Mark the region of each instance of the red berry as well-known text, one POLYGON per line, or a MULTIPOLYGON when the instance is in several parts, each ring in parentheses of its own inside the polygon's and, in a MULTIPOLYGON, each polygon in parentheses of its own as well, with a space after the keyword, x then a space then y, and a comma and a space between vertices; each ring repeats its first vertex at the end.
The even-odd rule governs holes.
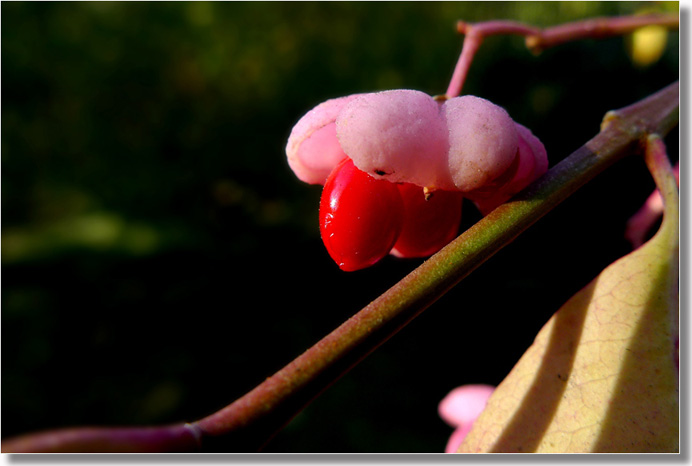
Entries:
POLYGON ((394 255, 407 258, 418 257, 426 257, 433 254, 453 240, 457 235, 461 218, 462 202, 462 193, 454 191, 435 190, 427 199, 422 188, 409 182, 397 185, 403 201, 405 212, 403 229, 392 251, 394 255))
POLYGON ((330 255, 343 271, 354 271, 373 265, 389 253, 401 232, 404 220, 404 207, 397 185, 385 180, 378 180, 355 167, 351 159, 347 158, 337 165, 327 179, 321 196, 319 218, 322 239, 330 255))

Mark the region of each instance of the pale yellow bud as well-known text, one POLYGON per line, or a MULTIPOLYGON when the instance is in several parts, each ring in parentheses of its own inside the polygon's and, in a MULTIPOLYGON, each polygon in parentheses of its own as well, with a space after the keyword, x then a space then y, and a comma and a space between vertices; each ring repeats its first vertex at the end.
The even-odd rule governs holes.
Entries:
POLYGON ((659 60, 663 54, 666 46, 668 32, 665 27, 656 25, 649 25, 636 30, 632 35, 629 44, 629 53, 631 58, 635 65, 642 67, 648 66, 659 60))

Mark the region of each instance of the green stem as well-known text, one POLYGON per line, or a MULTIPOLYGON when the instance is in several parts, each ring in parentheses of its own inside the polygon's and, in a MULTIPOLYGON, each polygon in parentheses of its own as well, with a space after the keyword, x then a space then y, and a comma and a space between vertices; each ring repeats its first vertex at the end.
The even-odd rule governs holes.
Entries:
POLYGON ((654 133, 648 136, 644 142, 644 159, 662 197, 664 208, 662 224, 655 236, 660 236, 660 241, 668 241, 668 251, 672 251, 668 264, 672 285, 668 287, 669 291, 668 302, 672 304, 670 310, 671 333, 674 337, 671 353, 677 369, 677 382, 679 391, 679 191, 677 179, 669 160, 664 142, 658 134, 654 133))
MULTIPOLYGON (((579 188, 625 155, 634 152, 650 133, 665 134, 678 122, 678 82, 631 106, 607 114, 600 133, 512 199, 492 212, 370 304, 285 367, 250 392, 220 411, 175 431, 187 440, 200 436, 203 449, 218 448, 228 451, 257 451, 312 400, 470 273, 579 188), (195 432, 192 438, 187 431, 195 432)), ((3 442, 2 452, 15 451, 15 446, 21 444, 26 450, 37 451, 30 446, 45 446, 41 438, 54 433, 36 434, 3 442)), ((107 438, 110 449, 142 451, 143 439, 137 436, 137 443, 127 444, 128 437, 118 430, 125 445, 115 445, 107 438)), ((148 432, 139 428, 139 432, 157 438, 161 434, 154 428, 148 432)), ((52 451, 65 450, 64 446, 52 444, 52 451)), ((74 451, 81 446, 73 441, 69 447, 74 451)), ((198 445, 197 441, 185 443, 192 449, 198 445)), ((109 429, 101 429, 103 436, 109 435, 109 429)))
POLYGON ((673 217, 677 218, 679 210, 678 187, 678 183, 666 151, 665 145, 661 137, 656 133, 649 134, 644 142, 644 158, 648 168, 654 179, 658 190, 661 194, 664 200, 664 216, 673 217))

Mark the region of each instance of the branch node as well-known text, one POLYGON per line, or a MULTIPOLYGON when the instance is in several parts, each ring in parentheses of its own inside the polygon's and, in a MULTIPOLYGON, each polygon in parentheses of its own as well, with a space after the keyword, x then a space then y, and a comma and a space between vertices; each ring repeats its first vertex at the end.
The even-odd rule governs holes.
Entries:
POLYGON ((525 41, 525 45, 530 52, 534 55, 539 55, 544 49, 542 46, 542 40, 540 34, 526 36, 525 41))
POLYGON ((457 33, 460 34, 467 34, 468 29, 470 28, 470 24, 462 20, 458 20, 456 25, 457 33))
POLYGON ((622 119, 617 111, 611 110, 604 115, 600 127, 601 132, 605 130, 617 121, 622 119))

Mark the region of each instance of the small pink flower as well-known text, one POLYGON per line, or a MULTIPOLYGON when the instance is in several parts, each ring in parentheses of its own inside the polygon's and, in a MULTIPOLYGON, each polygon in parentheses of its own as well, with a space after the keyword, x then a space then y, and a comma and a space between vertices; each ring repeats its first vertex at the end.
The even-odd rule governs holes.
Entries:
POLYGON ((455 453, 462 442, 471 429, 475 421, 484 409, 489 398, 495 389, 493 386, 480 384, 474 385, 465 385, 454 389, 438 404, 438 412, 441 418, 451 426, 456 428, 448 441, 445 451, 447 453, 455 453))

